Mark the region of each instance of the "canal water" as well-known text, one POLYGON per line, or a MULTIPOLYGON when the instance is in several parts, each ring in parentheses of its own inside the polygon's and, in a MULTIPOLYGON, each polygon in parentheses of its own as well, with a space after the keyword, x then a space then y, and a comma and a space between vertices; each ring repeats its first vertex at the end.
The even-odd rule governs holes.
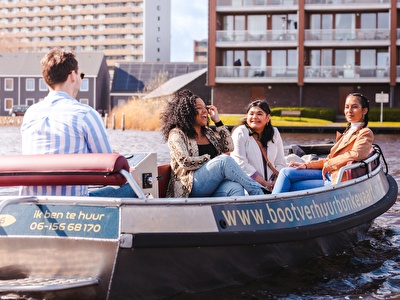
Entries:
MULTIPOLYGON (((191 299, 239 299, 244 300, 253 299, 285 299, 290 300, 311 299, 400 299, 400 206, 399 201, 387 212, 376 219, 368 233, 366 240, 360 243, 354 248, 338 256, 321 258, 300 269, 292 269, 284 270, 272 277, 260 279, 245 285, 225 288, 206 293, 191 295, 184 294, 173 297, 174 300, 191 299)), ((114 150, 124 154, 143 152, 157 152, 158 164, 169 163, 169 150, 159 132, 147 131, 116 130, 108 129, 109 137, 114 150)), ((389 168, 389 172, 400 185, 400 165, 398 161, 400 145, 399 136, 394 134, 376 134, 375 141, 382 149, 389 168)), ((334 141, 335 134, 306 133, 282 133, 284 145, 325 143, 334 141)), ((18 127, 0 127, 2 142, 0 146, 0 155, 21 153, 21 139, 18 127)))

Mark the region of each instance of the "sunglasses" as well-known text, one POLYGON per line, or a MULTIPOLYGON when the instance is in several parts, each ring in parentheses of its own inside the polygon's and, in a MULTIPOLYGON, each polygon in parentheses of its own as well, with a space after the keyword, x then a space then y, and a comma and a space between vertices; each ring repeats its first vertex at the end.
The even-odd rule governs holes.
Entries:
MULTIPOLYGON (((85 75, 84 73, 80 73, 80 75, 79 75, 82 80, 84 79, 85 75)), ((73 72, 75 72, 77 71, 74 70, 70 71, 69 75, 70 74, 73 72)))

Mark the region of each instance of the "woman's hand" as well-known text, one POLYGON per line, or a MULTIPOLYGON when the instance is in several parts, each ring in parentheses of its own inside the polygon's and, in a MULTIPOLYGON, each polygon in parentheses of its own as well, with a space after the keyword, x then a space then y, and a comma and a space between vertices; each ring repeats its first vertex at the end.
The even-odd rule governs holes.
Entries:
POLYGON ((305 163, 294 162, 290 162, 289 165, 289 167, 295 167, 297 169, 305 169, 307 168, 305 163))
POLYGON ((209 114, 211 119, 214 123, 218 123, 220 120, 217 108, 216 107, 212 105, 208 105, 207 107, 208 111, 209 114))
POLYGON ((274 182, 264 181, 264 184, 262 184, 268 191, 272 191, 274 186, 274 182))
POLYGON ((330 180, 330 178, 328 178, 327 179, 327 174, 329 177, 331 176, 331 172, 329 168, 328 170, 328 168, 324 166, 322 170, 322 176, 324 181, 327 180, 331 181, 330 180))

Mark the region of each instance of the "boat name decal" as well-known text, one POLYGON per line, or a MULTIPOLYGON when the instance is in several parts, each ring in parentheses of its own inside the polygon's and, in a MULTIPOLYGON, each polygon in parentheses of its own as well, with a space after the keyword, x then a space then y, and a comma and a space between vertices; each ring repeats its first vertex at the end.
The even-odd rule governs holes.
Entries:
POLYGON ((254 228, 260 229, 275 228, 291 228, 303 225, 309 225, 332 220, 355 213, 371 205, 383 196, 384 192, 372 186, 366 186, 365 188, 344 192, 334 191, 329 198, 320 198, 317 201, 316 195, 309 195, 304 197, 285 200, 260 203, 229 205, 219 205, 213 206, 213 212, 220 231, 224 231, 254 228))
POLYGON ((0 235, 26 235, 82 237, 110 239, 114 239, 119 237, 119 210, 115 207, 83 206, 51 205, 17 204, 7 206, 4 210, 5 214, 0 214, 0 235))

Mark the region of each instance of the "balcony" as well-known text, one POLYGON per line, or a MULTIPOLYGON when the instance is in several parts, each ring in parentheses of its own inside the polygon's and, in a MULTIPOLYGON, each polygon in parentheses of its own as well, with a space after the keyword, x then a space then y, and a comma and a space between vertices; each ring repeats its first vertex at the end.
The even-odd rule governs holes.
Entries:
MULTIPOLYGON (((345 65, 343 66, 306 66, 304 69, 304 83, 310 83, 389 83, 389 70, 380 66, 357 66, 345 65)), ((270 67, 242 66, 238 67, 232 66, 216 66, 216 83, 297 83, 298 79, 298 72, 297 68, 289 67, 270 67)), ((397 68, 398 82, 400 79, 400 67, 397 68)))
POLYGON ((390 46, 390 29, 355 29, 347 30, 349 29, 341 30, 324 30, 306 29, 305 32, 305 40, 304 45, 307 47, 336 46, 390 46))
POLYGON ((390 9, 390 4, 391 6, 390 0, 305 0, 305 10, 309 11, 316 10, 320 11, 327 10, 345 11, 348 10, 354 11, 355 10, 359 11, 364 9, 368 10, 375 9, 390 9))
POLYGON ((298 8, 298 0, 217 0, 216 9, 217 12, 235 12, 239 11, 244 12, 256 12, 287 11, 291 10, 296 11, 298 8))
POLYGON ((251 30, 253 31, 216 31, 216 47, 224 48, 241 47, 245 46, 248 47, 259 47, 263 48, 268 47, 298 47, 298 34, 296 30, 269 30, 257 31, 251 30))
POLYGON ((216 83, 259 83, 272 82, 281 83, 286 82, 297 83, 297 76, 298 78, 297 68, 287 67, 258 67, 248 66, 244 67, 228 66, 216 66, 216 83))
POLYGON ((312 83, 325 82, 351 82, 360 83, 364 82, 379 83, 377 82, 385 83, 389 83, 389 69, 379 66, 371 66, 367 65, 361 66, 353 66, 349 64, 342 66, 306 66, 304 70, 304 82, 307 83, 314 82, 312 83))

